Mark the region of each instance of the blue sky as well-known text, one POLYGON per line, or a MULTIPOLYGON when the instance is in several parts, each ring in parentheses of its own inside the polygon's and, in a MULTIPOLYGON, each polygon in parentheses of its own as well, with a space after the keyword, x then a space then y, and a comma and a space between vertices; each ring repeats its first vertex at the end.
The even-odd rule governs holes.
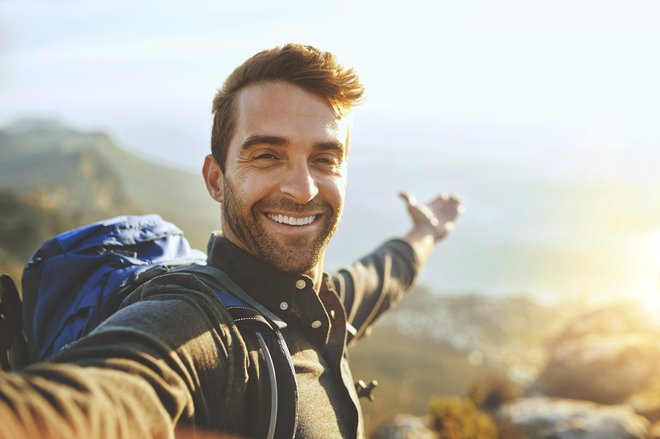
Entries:
MULTIPOLYGON (((196 172, 209 147, 210 105, 213 94, 233 68, 258 50, 289 42, 307 43, 332 52, 359 72, 367 88, 367 100, 355 113, 351 179, 355 217, 347 213, 347 224, 359 224, 359 210, 390 202, 397 189, 413 189, 423 199, 441 190, 461 192, 466 196, 467 212, 452 238, 430 264, 432 268, 452 267, 453 273, 437 275, 437 282, 450 289, 485 288, 499 284, 505 289, 550 290, 573 288, 592 291, 636 289, 658 297, 660 274, 660 77, 660 1, 405 1, 262 2, 36 1, 0 1, 0 126, 24 116, 52 116, 81 129, 105 129, 125 147, 148 157, 196 172), (592 265, 573 267, 575 261, 593 260, 592 265), (537 264, 520 269, 525 260, 537 264)), ((392 221, 392 231, 405 225, 405 217, 392 221)))

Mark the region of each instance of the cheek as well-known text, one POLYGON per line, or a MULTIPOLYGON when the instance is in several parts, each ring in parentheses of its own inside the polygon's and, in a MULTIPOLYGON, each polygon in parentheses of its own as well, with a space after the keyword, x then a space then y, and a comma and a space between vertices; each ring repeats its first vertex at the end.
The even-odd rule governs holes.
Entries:
POLYGON ((323 187, 323 191, 326 201, 330 203, 334 208, 339 209, 343 208, 346 186, 346 177, 337 178, 324 182, 323 187))
POLYGON ((268 195, 272 192, 275 180, 272 178, 262 178, 262 176, 236 173, 231 180, 231 184, 237 196, 241 197, 245 206, 250 207, 260 200, 268 197, 268 195))

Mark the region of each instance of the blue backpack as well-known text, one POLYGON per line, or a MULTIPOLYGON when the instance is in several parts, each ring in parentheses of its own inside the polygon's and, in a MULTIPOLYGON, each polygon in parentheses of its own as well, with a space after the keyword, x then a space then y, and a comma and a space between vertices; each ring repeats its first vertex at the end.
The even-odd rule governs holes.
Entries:
POLYGON ((116 217, 62 233, 43 243, 26 264, 22 279, 23 292, 22 303, 11 277, 4 275, 0 276, 0 350, 3 369, 19 369, 35 362, 46 359, 90 332, 119 308, 123 300, 140 285, 160 274, 175 271, 193 274, 210 287, 240 328, 255 334, 267 366, 270 395, 269 400, 270 416, 258 423, 258 435, 265 437, 293 437, 295 432, 297 392, 291 358, 280 330, 287 325, 280 319, 250 297, 223 272, 217 268, 206 265, 206 254, 191 248, 180 228, 156 215, 116 217), (275 350, 278 355, 271 355, 271 350, 275 350))
POLYGON ((205 264, 206 257, 203 252, 192 249, 179 228, 155 215, 141 216, 123 216, 102 221, 66 232, 52 238, 42 244, 26 264, 22 277, 23 295, 23 325, 27 342, 29 363, 46 359, 59 351, 65 346, 87 334, 118 309, 123 299, 138 285, 152 277, 174 266, 194 264, 205 264))

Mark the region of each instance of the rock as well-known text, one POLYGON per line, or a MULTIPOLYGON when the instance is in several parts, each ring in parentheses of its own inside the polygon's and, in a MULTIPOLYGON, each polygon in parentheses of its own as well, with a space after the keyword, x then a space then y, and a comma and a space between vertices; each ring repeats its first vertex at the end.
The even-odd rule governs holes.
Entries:
POLYGON ((603 335, 608 334, 642 333, 651 334, 660 334, 660 329, 657 322, 638 305, 630 304, 619 304, 590 311, 580 316, 568 323, 562 332, 554 341, 560 343, 567 340, 580 338, 586 335, 595 334, 599 334, 603 335))
POLYGON ((660 439, 660 422, 654 422, 656 423, 652 424, 648 438, 649 439, 660 439))
POLYGON ((533 390, 549 396, 586 400, 606 404, 615 404, 624 402, 629 395, 649 387, 657 375, 656 371, 660 363, 660 334, 652 321, 638 309, 622 306, 596 311, 579 318, 565 329, 563 333, 552 342, 546 366, 539 376, 533 390))
POLYGON ((437 436, 428 428, 423 420, 416 416, 408 414, 401 414, 394 417, 390 420, 383 423, 377 428, 372 436, 372 439, 433 439, 437 436))
POLYGON ((643 390, 632 395, 626 400, 626 404, 630 406, 636 413, 645 417, 650 421, 655 423, 660 421, 660 390, 658 387, 660 383, 656 382, 652 388, 643 390))
POLYGON ((549 396, 589 400, 603 404, 621 403, 628 396, 648 386, 657 375, 657 369, 660 364, 660 350, 657 338, 642 334, 628 334, 624 335, 589 335, 576 340, 570 340, 560 345, 552 352, 545 368, 539 377, 537 386, 542 393, 549 396))
POLYGON ((588 401, 568 400, 543 397, 522 398, 512 403, 506 404, 497 412, 496 419, 501 437, 510 438, 547 439, 646 439, 649 431, 649 423, 647 419, 634 413, 630 407, 623 405, 609 406, 596 404, 588 401))

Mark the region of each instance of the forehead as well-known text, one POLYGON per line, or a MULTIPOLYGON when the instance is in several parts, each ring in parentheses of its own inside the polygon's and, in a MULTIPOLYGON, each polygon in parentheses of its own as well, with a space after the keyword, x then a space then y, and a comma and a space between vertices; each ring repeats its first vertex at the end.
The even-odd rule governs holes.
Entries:
POLYGON ((253 84, 240 91, 235 102, 236 115, 235 134, 238 139, 253 135, 273 135, 286 137, 292 140, 325 140, 334 139, 344 141, 348 128, 348 117, 339 118, 326 100, 295 85, 283 82, 253 84))

